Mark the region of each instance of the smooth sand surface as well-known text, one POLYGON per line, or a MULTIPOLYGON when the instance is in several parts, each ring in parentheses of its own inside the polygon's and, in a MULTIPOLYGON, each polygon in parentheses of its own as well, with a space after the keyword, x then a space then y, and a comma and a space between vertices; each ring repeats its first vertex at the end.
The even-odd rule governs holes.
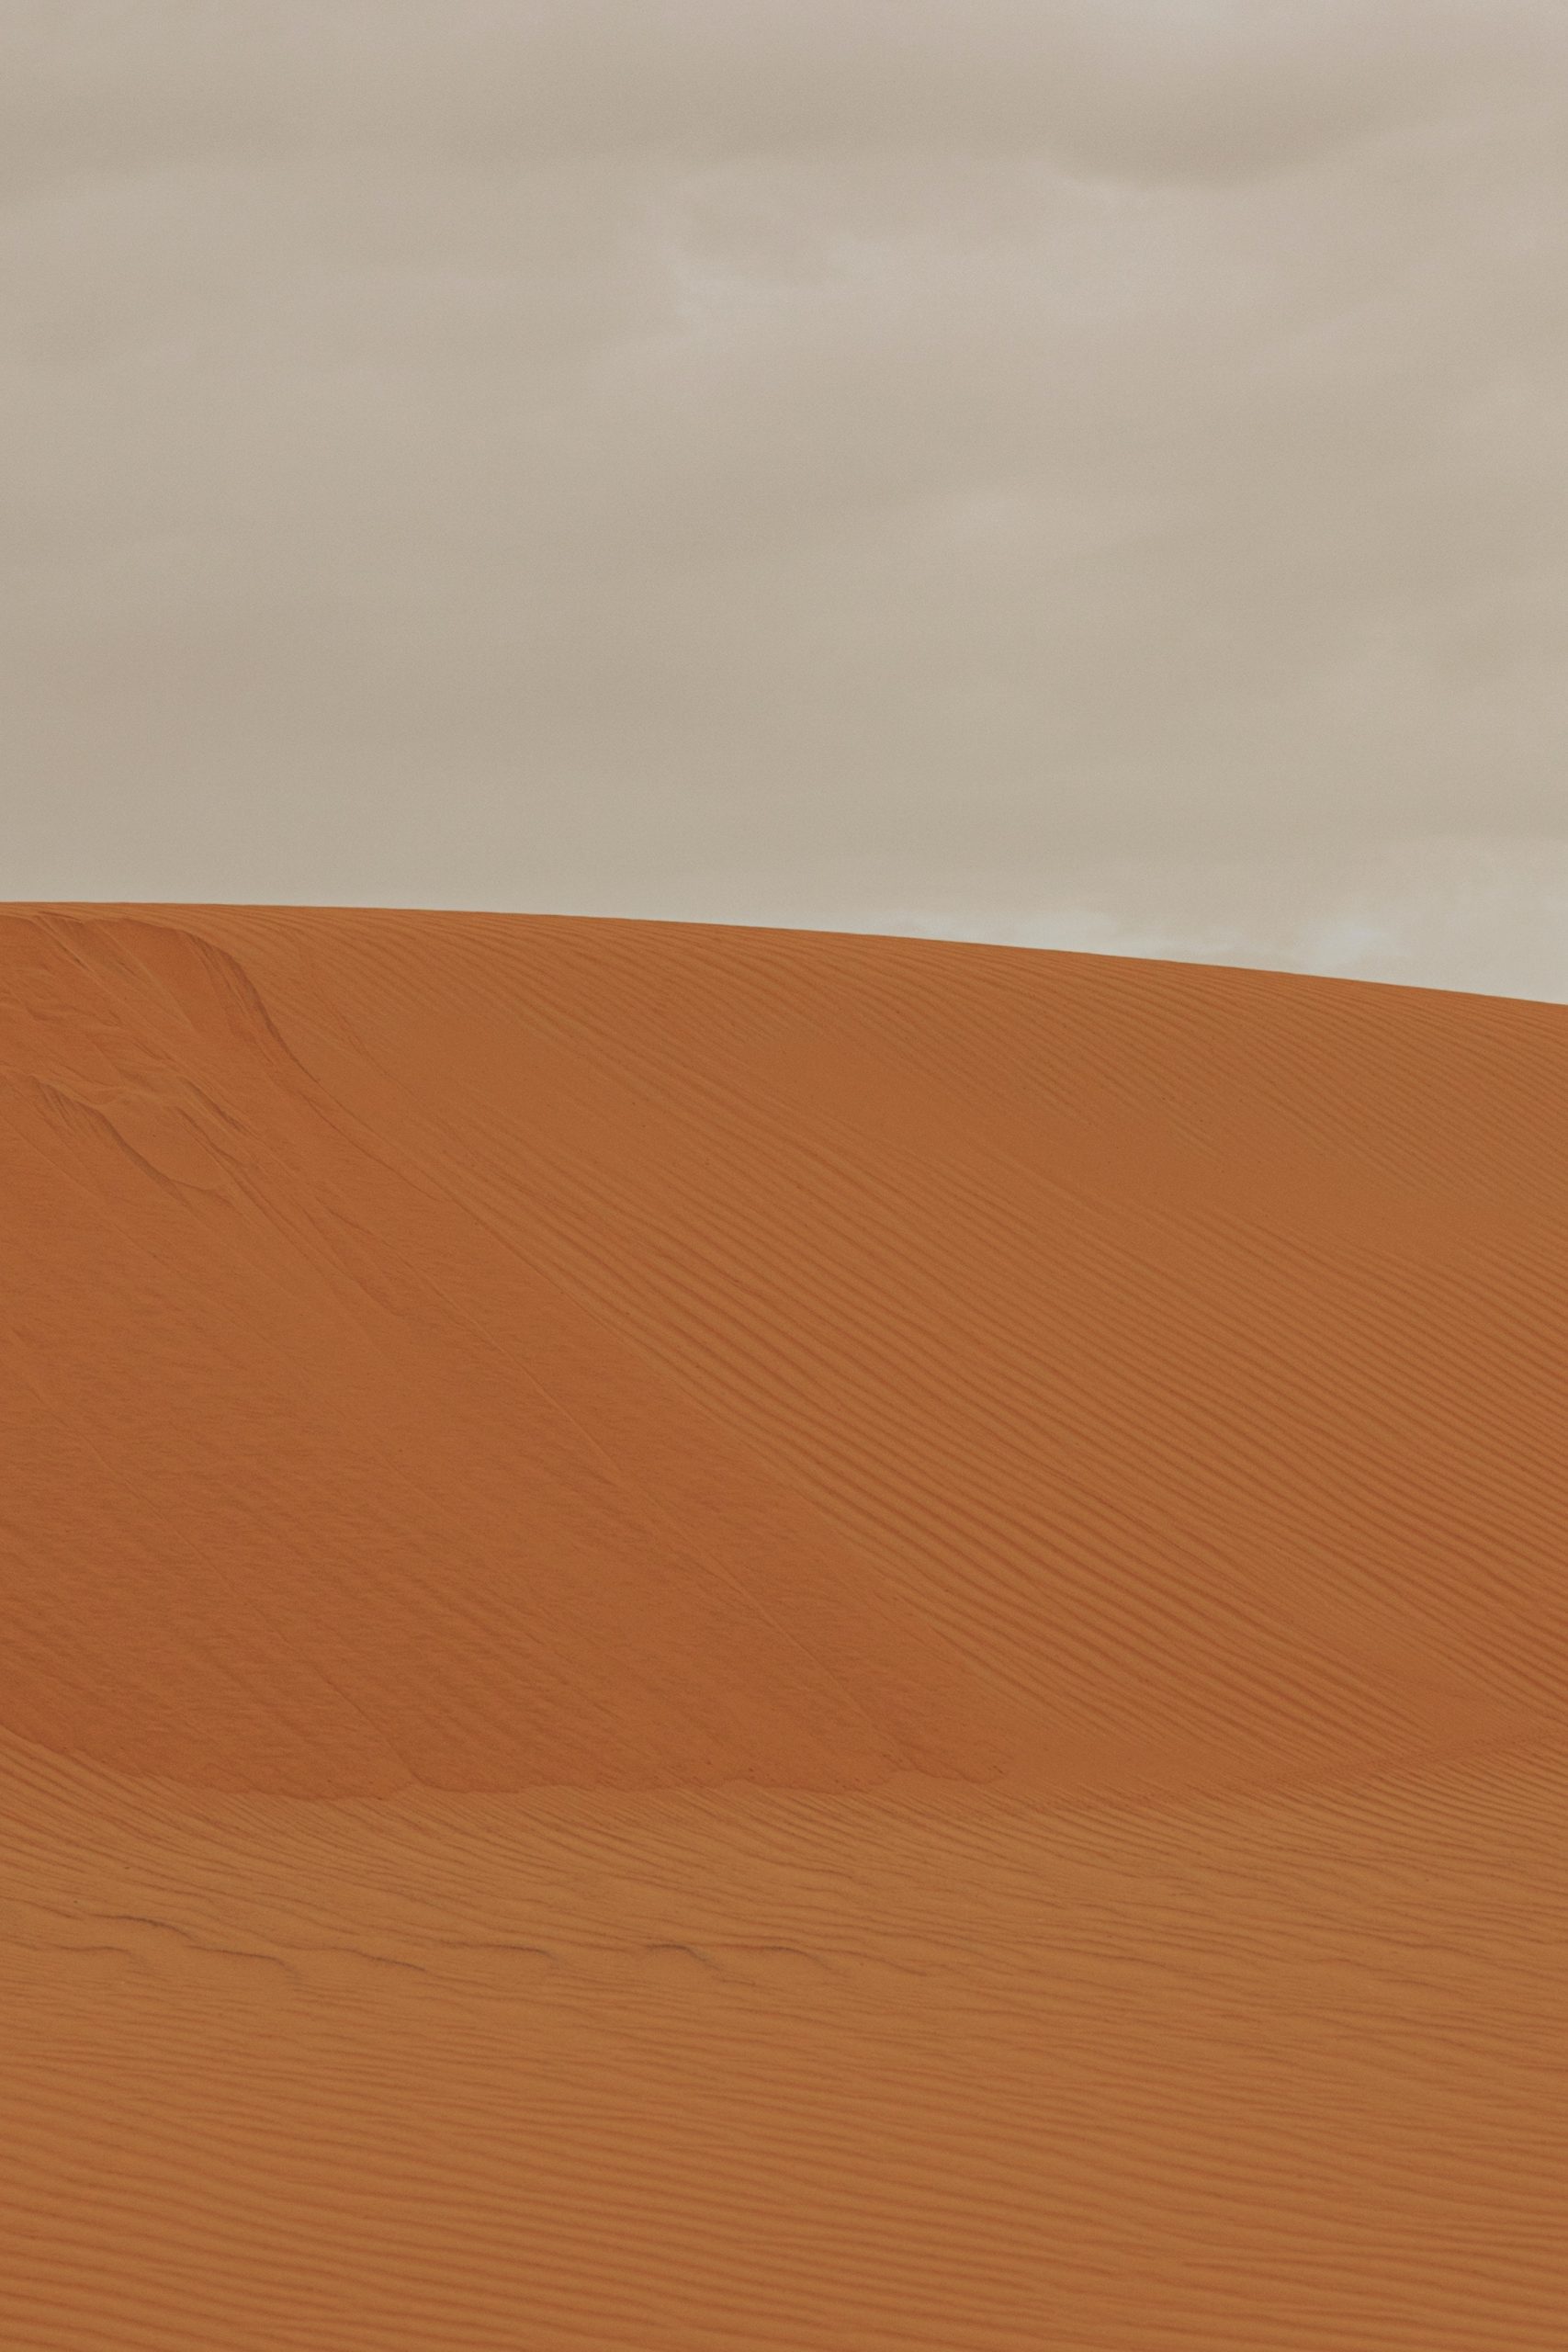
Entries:
POLYGON ((17 2352, 1500 2352, 1568 2343, 1568 1010, 1316 979, 922 942, 549 919, 282 910, 0 910, 0 1205, 6 1261, 0 1553, 0 2346, 17 2352))

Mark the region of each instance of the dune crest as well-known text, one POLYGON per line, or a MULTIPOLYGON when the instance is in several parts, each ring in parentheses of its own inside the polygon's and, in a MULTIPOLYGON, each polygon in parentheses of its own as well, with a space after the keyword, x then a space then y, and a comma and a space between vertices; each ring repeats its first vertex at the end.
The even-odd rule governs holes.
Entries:
POLYGON ((0 921, 6 1193, 17 1260, 6 1374, 24 1478, 12 1487, 0 1724, 36 1742, 194 1785, 331 1796, 401 1786, 870 1786, 901 1772, 1067 1788, 1305 1776, 1522 1736, 1559 1718, 1568 1644, 1560 1378, 1568 1019, 1551 1009, 1257 974, 919 943, 621 923, 325 910, 13 910, 0 921))

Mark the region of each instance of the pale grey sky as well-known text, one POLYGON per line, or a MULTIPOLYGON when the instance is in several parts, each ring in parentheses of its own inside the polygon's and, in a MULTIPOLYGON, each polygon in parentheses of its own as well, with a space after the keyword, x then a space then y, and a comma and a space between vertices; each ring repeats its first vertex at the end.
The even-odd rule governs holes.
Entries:
POLYGON ((478 905, 946 932, 1568 994, 1568 12, 1558 0, 8 0, 0 13, 0 705, 6 801, 0 895, 478 905))

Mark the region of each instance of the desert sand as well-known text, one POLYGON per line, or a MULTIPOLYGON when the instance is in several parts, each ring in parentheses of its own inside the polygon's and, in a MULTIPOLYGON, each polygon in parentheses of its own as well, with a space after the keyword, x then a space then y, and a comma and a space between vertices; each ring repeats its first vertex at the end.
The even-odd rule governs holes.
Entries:
POLYGON ((0 2338, 7 2352, 1488 2352, 1568 2342, 1568 1009, 1297 977, 900 940, 561 919, 335 910, 15 907, 0 912, 5 1474, 0 1491, 0 2338))

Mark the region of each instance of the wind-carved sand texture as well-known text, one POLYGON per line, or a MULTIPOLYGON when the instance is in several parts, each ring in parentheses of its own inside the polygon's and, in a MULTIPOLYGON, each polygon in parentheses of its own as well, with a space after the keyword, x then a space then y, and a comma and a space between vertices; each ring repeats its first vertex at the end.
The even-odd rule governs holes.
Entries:
POLYGON ((25 908, 0 916, 6 1465, 0 1519, 0 2345, 39 2352, 1500 2352, 1568 2343, 1568 1012, 1317 979, 929 943, 596 922, 374 912, 25 908))

